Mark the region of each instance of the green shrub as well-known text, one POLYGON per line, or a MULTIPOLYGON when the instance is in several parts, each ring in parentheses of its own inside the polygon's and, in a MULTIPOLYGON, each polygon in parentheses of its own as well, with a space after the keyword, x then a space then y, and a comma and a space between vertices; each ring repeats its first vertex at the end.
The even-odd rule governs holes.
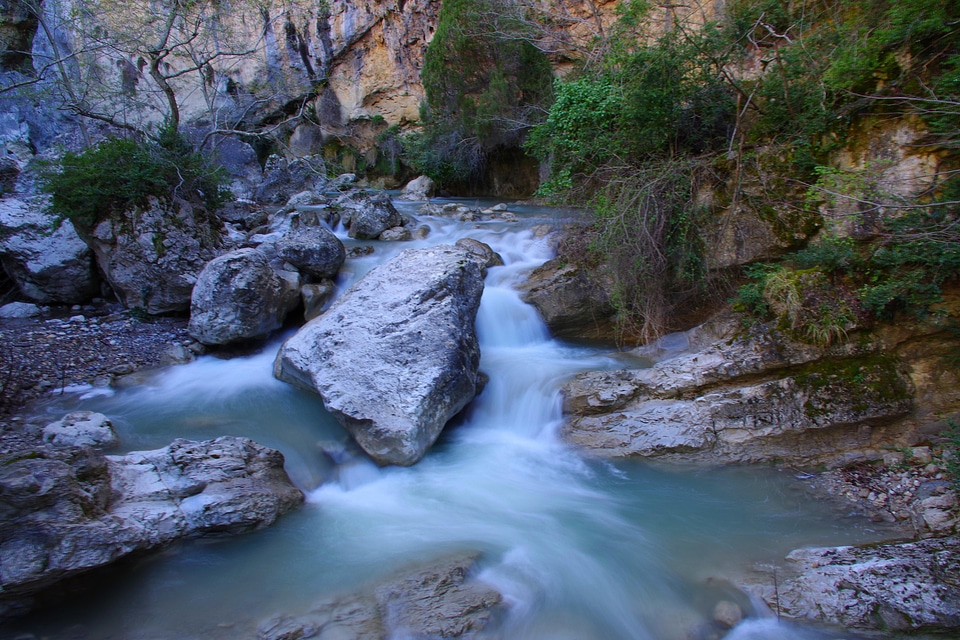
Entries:
POLYGON ((544 107, 550 103, 552 91, 552 72, 548 60, 533 44, 524 26, 499 13, 497 0, 446 0, 442 5, 435 34, 427 50, 421 75, 427 99, 421 110, 422 132, 409 136, 405 143, 405 162, 443 184, 481 182, 486 168, 487 157, 497 148, 516 148, 521 144, 530 125, 537 121, 544 107))
POLYGON ((650 46, 633 46, 611 55, 600 72, 556 83, 554 91, 556 97, 545 121, 532 130, 526 146, 537 158, 550 164, 552 176, 541 193, 548 195, 569 187, 588 185, 605 167, 620 166, 628 173, 639 163, 652 159, 695 155, 723 148, 733 127, 735 102, 732 88, 723 82, 719 54, 713 50, 714 44, 707 36, 669 34, 650 46))
POLYGON ((212 213, 221 207, 231 196, 224 188, 225 178, 221 169, 210 164, 206 157, 196 151, 176 132, 167 128, 162 130, 157 142, 141 142, 129 139, 112 138, 80 153, 66 152, 57 167, 44 172, 40 182, 42 190, 51 195, 51 211, 61 219, 68 219, 82 230, 90 230, 103 220, 114 218, 133 208, 148 206, 151 197, 167 203, 178 197, 204 206, 212 213))

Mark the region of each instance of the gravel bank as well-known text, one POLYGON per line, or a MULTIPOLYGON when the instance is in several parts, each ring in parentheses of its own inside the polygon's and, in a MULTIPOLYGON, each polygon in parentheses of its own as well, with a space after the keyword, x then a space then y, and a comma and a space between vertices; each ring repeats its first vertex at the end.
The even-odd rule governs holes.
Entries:
POLYGON ((109 385, 117 377, 142 369, 148 369, 191 360, 202 349, 186 332, 186 318, 155 318, 139 320, 115 305, 100 305, 76 309, 52 309, 42 316, 28 319, 0 319, 0 453, 35 445, 39 439, 38 428, 28 420, 30 401, 76 384, 109 385))

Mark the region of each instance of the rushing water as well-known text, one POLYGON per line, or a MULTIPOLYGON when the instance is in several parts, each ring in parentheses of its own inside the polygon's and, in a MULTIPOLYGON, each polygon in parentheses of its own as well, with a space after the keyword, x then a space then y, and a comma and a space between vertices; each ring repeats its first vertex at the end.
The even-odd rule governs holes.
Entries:
MULTIPOLYGON (((482 551, 479 577, 501 591, 510 607, 492 637, 512 639, 681 639, 705 624, 719 598, 737 598, 723 580, 756 563, 776 563, 789 550, 802 545, 854 543, 878 537, 864 520, 844 521, 826 506, 807 500, 792 475, 765 468, 704 471, 659 468, 638 462, 605 462, 588 459, 558 441, 560 384, 579 370, 645 365, 616 352, 553 341, 533 309, 522 302, 511 286, 550 256, 550 246, 533 232, 541 211, 529 210, 519 223, 464 223, 428 218, 433 230, 429 240, 378 245, 374 255, 349 261, 339 283, 344 287, 403 248, 450 242, 466 235, 490 244, 507 262, 489 272, 477 323, 482 352, 481 369, 491 377, 486 389, 415 467, 380 469, 357 455, 335 465, 322 451, 343 450, 348 438, 316 398, 272 378, 276 342, 259 355, 226 361, 210 358, 164 371, 137 387, 107 393, 83 392, 55 400, 51 414, 79 408, 101 411, 112 417, 127 450, 159 448, 177 437, 205 439, 223 435, 247 436, 284 452, 291 477, 307 494, 307 504, 265 531, 232 539, 184 543, 125 569, 96 594, 23 622, 18 630, 59 637, 112 638, 249 638, 258 621, 278 612, 300 613, 327 595, 348 592, 417 561, 427 562, 453 549, 482 551)), ((760 608, 729 635, 730 639, 838 637, 780 624, 760 608)))

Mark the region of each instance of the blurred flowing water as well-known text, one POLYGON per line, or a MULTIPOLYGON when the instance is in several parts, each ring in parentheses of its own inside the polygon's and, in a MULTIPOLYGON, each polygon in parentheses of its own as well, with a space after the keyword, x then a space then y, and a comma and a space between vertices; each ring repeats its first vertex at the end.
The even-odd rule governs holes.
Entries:
MULTIPOLYGON (((349 260, 339 282, 343 288, 403 249, 450 242, 468 236, 487 243, 502 255, 507 265, 490 269, 477 322, 482 352, 481 369, 491 377, 484 391, 447 430, 425 459, 412 468, 379 468, 359 455, 334 463, 322 450, 343 450, 349 439, 317 398, 273 379, 272 366, 279 340, 255 356, 223 360, 206 357, 192 364, 166 369, 135 387, 107 393, 90 392, 55 398, 48 410, 54 415, 79 408, 100 411, 114 419, 126 451, 164 447, 174 438, 206 439, 224 435, 245 436, 284 452, 290 477, 307 493, 307 504, 265 531, 230 539, 183 543, 118 572, 99 592, 18 623, 12 632, 54 637, 115 638, 254 638, 257 622, 279 612, 301 613, 326 596, 350 591, 418 561, 428 562, 451 550, 480 550, 479 578, 501 590, 509 607, 489 637, 508 639, 686 639, 707 626, 717 599, 734 597, 723 579, 757 563, 774 563, 798 546, 851 544, 881 538, 864 519, 841 518, 827 506, 808 499, 793 475, 768 468, 705 470, 660 468, 635 461, 602 462, 585 457, 559 441, 560 385, 577 371, 647 365, 644 361, 611 350, 553 341, 532 307, 523 303, 512 287, 551 255, 550 245, 537 231, 554 214, 547 210, 519 207, 520 222, 465 223, 439 218, 424 218, 433 230, 428 240, 376 245, 373 255, 349 260)), ((836 638, 811 629, 782 625, 758 608, 728 638, 836 638)))

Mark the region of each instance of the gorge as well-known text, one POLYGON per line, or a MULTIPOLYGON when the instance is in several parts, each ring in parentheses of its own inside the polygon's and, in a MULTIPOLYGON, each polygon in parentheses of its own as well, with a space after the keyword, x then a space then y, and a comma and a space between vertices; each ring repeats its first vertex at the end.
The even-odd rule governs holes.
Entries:
POLYGON ((0 258, 4 267, 0 489, 0 638, 678 638, 950 637, 960 625, 957 319, 956 10, 947 3, 875 2, 867 17, 856 3, 711 2, 687 6, 624 2, 391 1, 387 2, 173 3, 167 21, 136 3, 44 1, 0 6, 0 258))

